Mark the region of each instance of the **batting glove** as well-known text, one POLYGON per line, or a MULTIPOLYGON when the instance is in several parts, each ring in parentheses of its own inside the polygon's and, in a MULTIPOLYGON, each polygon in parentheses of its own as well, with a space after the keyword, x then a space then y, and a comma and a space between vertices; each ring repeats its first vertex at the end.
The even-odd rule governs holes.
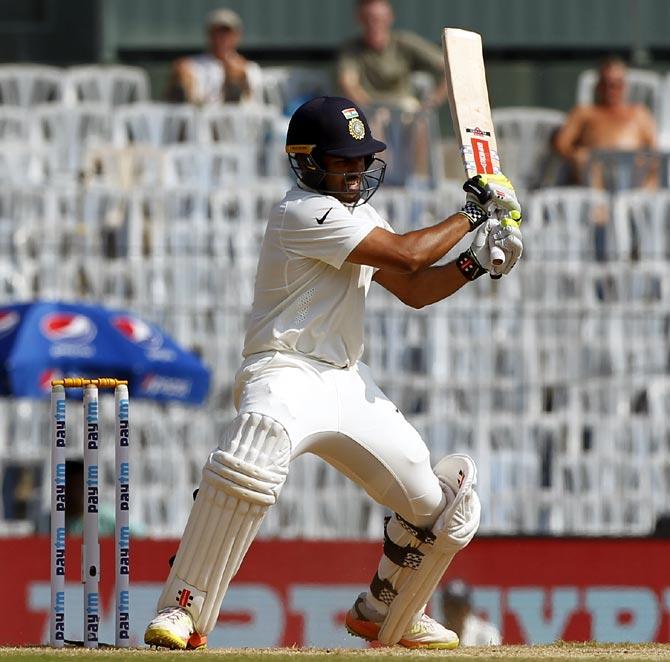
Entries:
POLYGON ((520 212, 520 206, 514 189, 509 179, 504 174, 492 175, 484 175, 480 174, 469 179, 464 183, 463 188, 466 193, 466 201, 461 211, 470 220, 471 230, 477 228, 490 216, 501 216, 501 212, 506 216, 513 211, 520 212))
POLYGON ((505 255, 505 260, 503 264, 497 266, 492 264, 490 271, 492 277, 498 277, 508 274, 515 265, 523 253, 523 242, 520 229, 521 215, 519 211, 511 211, 508 216, 504 217, 500 222, 492 227, 488 236, 489 251, 492 246, 496 246, 502 250, 505 255))
MULTIPOLYGON (((495 219, 490 218, 484 223, 480 224, 474 236, 473 242, 468 249, 459 255, 456 261, 456 265, 461 272, 468 280, 472 281, 486 273, 492 272, 493 266, 491 262, 491 256, 490 252, 491 244, 491 231, 498 226, 499 222, 495 219)), ((504 267, 503 263, 500 268, 504 267)))

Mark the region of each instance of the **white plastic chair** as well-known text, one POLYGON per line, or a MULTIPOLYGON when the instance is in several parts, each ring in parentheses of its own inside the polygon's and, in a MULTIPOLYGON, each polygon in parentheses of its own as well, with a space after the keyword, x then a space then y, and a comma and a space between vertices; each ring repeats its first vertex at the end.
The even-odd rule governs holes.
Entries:
POLYGON ((661 98, 657 115, 658 129, 658 140, 659 148, 665 150, 670 149, 670 74, 666 73, 662 80, 661 93, 661 98))
POLYGON ((120 146, 135 144, 144 144, 156 147, 183 142, 194 142, 196 135, 196 111, 193 106, 185 104, 171 104, 151 102, 142 102, 117 107, 113 114, 113 140, 115 145, 120 146))
POLYGON ((421 101, 427 101, 434 90, 436 86, 436 79, 434 75, 425 71, 416 71, 411 73, 410 79, 412 87, 417 98, 421 101))
POLYGON ((111 106, 117 106, 137 102, 145 102, 150 100, 150 87, 148 74, 145 70, 139 67, 116 65, 88 65, 71 67, 65 71, 65 91, 64 96, 65 102, 70 104, 87 103, 99 103, 111 106))
POLYGON ((29 114, 23 109, 19 107, 0 105, 0 141, 28 141, 30 137, 30 126, 31 126, 29 114))
POLYGON ((667 262, 670 258, 670 191, 654 191, 639 190, 621 192, 614 197, 613 212, 613 223, 627 250, 620 256, 625 259, 638 258, 642 264, 649 261, 667 262))
POLYGON ((58 152, 45 145, 37 146, 22 142, 6 142, 2 143, 0 150, 0 183, 8 184, 19 187, 45 184, 53 179, 54 171, 57 167, 58 152))
POLYGON ((670 278, 668 274, 668 260, 670 260, 670 191, 649 191, 639 190, 622 192, 614 197, 613 216, 613 224, 622 241, 628 248, 623 256, 628 298, 631 302, 663 305, 670 293, 670 278))
POLYGON ((204 145, 193 145, 185 144, 167 146, 163 151, 165 159, 165 185, 169 187, 177 185, 198 187, 206 190, 214 188, 251 183, 257 176, 255 166, 255 152, 251 149, 241 149, 237 146, 226 144, 204 145))
POLYGON ((45 103, 58 103, 63 100, 64 88, 64 73, 62 69, 46 65, 26 64, 7 64, 0 66, 0 104, 27 107, 45 103))
POLYGON ((84 177, 87 182, 94 182, 128 190, 135 187, 149 188, 154 187, 162 187, 165 183, 165 148, 142 144, 135 144, 125 147, 117 147, 111 144, 104 144, 87 149, 85 156, 84 171, 84 177))
POLYGON ((236 145, 237 149, 249 150, 257 155, 256 172, 263 177, 275 174, 279 139, 276 132, 284 125, 277 122, 281 116, 277 110, 271 107, 251 104, 235 105, 206 106, 199 114, 198 123, 198 141, 202 144, 226 143, 236 145))
POLYGON ((79 293, 77 289, 76 262, 80 248, 79 239, 79 193, 74 185, 58 186, 48 186, 16 189, 14 193, 14 217, 16 224, 14 235, 14 254, 19 268, 30 283, 32 297, 76 297, 79 293))
POLYGON ((609 262, 630 254, 629 241, 612 220, 611 196, 604 191, 582 188, 561 187, 540 190, 529 196, 524 223, 524 252, 522 267, 517 274, 520 279, 523 301, 535 301, 537 306, 558 306, 566 309, 607 302, 610 288, 619 298, 624 288, 625 275, 619 270, 606 269, 609 262))
POLYGON ((611 222, 611 198, 606 192, 578 187, 544 188, 529 196, 524 227, 524 259, 549 263, 553 266, 596 259, 596 248, 594 238, 594 228, 603 227, 610 240, 605 257, 612 259, 626 254, 628 246, 611 222))
POLYGON ((331 90, 332 85, 328 73, 321 69, 304 67, 276 66, 274 67, 263 67, 261 70, 263 90, 263 96, 266 102, 281 112, 285 112, 290 115, 300 104, 314 97, 328 94, 331 90))
POLYGON ((664 187, 668 182, 668 161, 669 155, 653 150, 646 149, 634 150, 598 149, 590 152, 588 161, 584 170, 581 184, 594 188, 599 188, 615 193, 626 190, 649 187, 654 183, 664 187))
POLYGON ((552 109, 528 107, 506 107, 493 110, 492 115, 501 158, 503 171, 519 188, 532 189, 541 185, 545 178, 551 155, 550 141, 553 134, 564 122, 565 113, 552 109))
POLYGON ((50 146, 57 155, 56 169, 67 178, 77 178, 81 172, 84 164, 84 154, 88 148, 110 142, 111 135, 111 123, 108 108, 97 105, 83 105, 75 107, 68 107, 60 105, 41 105, 32 111, 32 139, 35 144, 44 144, 50 146))

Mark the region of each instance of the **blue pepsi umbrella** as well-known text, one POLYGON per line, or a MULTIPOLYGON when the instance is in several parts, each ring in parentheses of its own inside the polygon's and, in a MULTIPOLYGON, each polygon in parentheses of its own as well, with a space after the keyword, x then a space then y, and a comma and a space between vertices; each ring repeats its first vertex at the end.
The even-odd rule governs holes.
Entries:
POLYGON ((182 348, 156 326, 126 312, 93 305, 38 301, 0 307, 0 395, 13 395, 21 397, 42 397, 49 393, 51 380, 67 376, 101 377, 108 376, 128 380, 130 396, 161 401, 177 401, 194 404, 203 403, 209 389, 210 373, 198 357, 182 348))

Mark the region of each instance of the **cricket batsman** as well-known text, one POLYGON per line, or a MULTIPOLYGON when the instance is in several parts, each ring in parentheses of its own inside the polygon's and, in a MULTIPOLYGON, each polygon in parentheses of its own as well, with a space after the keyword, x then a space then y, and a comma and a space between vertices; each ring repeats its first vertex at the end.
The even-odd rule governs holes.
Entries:
POLYGON ((363 488, 375 500, 393 513, 386 523, 382 558, 368 590, 356 598, 344 621, 348 632, 368 640, 410 648, 449 649, 458 647, 458 637, 424 613, 424 607, 456 553, 469 543, 479 526, 480 504, 475 490, 476 468, 470 456, 449 455, 432 467, 426 443, 376 384, 368 367, 362 362, 365 301, 372 280, 416 309, 440 301, 487 272, 497 278, 509 272, 522 254, 521 212, 513 186, 504 176, 477 176, 465 182, 465 203, 461 210, 433 226, 398 235, 368 202, 383 181, 386 164, 375 156, 387 146, 373 137, 363 111, 349 99, 323 96, 308 101, 295 111, 288 126, 286 152, 298 182, 271 211, 259 258, 254 299, 243 350, 244 360, 236 376, 234 393, 237 415, 205 463, 199 490, 155 615, 145 631, 146 644, 175 649, 200 648, 216 624, 223 598, 268 509, 277 501, 292 458, 307 452, 316 454, 363 488), (474 235, 470 248, 444 266, 433 266, 469 232, 474 235), (504 263, 493 266, 489 250, 495 245, 504 251, 504 263))

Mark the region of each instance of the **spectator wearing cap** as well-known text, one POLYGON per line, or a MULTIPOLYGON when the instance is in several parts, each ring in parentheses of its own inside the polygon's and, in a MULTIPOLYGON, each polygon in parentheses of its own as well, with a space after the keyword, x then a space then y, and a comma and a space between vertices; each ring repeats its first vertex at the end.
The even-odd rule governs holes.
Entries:
POLYGON ((242 37, 243 28, 241 18, 233 10, 223 8, 213 11, 208 15, 206 23, 209 52, 176 60, 173 65, 167 98, 174 102, 186 102, 201 105, 215 103, 236 103, 261 100, 261 73, 259 65, 244 58, 237 49, 242 37))
POLYGON ((461 646, 501 645, 502 641, 501 634, 493 624, 477 616, 472 610, 472 588, 462 580, 454 579, 446 584, 442 592, 441 599, 445 627, 457 633, 461 646))

